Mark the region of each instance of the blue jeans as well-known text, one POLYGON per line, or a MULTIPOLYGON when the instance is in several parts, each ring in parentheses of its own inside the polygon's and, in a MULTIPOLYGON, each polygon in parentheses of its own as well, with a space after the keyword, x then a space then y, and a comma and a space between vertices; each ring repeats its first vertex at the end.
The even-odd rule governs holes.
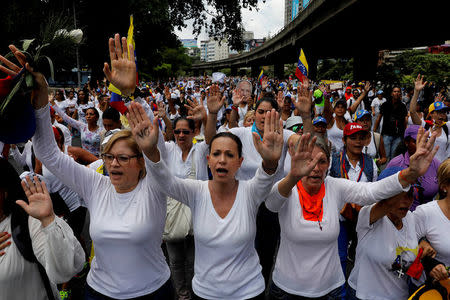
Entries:
MULTIPOLYGON (((340 232, 338 238, 338 251, 340 259, 340 261, 344 276, 346 276, 347 268, 347 261, 348 253, 349 239, 346 226, 345 225, 345 221, 340 221, 340 232)), ((342 298, 346 298, 346 294, 345 283, 341 288, 341 294, 342 298)))
POLYGON ((347 286, 347 298, 345 299, 350 300, 359 300, 356 296, 356 291, 352 288, 349 286, 347 286))
POLYGON ((286 292, 277 286, 275 283, 271 282, 270 289, 270 299, 277 300, 309 300, 307 299, 316 300, 339 300, 343 299, 341 296, 341 287, 336 288, 326 295, 316 298, 311 298, 295 295, 290 294, 286 292))
POLYGON ((390 160, 394 157, 395 153, 395 151, 400 143, 401 143, 402 139, 401 137, 392 136, 388 135, 383 135, 383 139, 386 152, 387 159, 390 160))

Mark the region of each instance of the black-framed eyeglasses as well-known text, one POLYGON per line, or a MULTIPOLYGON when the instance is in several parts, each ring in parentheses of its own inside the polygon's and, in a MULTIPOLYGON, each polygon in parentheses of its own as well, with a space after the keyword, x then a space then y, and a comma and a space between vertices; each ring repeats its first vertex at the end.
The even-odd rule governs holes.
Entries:
POLYGON ((121 165, 125 165, 129 163, 132 158, 137 158, 142 156, 142 154, 134 155, 124 155, 126 154, 113 155, 109 153, 104 153, 101 155, 104 162, 111 164, 115 158, 117 162, 121 165))
POLYGON ((290 129, 295 133, 296 133, 300 130, 303 130, 303 124, 298 124, 300 125, 295 125, 290 129))
POLYGON ((188 135, 192 132, 188 130, 183 130, 175 129, 174 132, 174 134, 178 134, 183 133, 184 135, 188 135))

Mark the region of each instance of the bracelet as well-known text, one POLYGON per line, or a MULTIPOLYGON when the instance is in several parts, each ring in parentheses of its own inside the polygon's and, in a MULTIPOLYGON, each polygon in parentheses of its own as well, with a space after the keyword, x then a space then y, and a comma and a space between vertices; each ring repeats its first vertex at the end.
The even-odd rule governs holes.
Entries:
POLYGON ((399 175, 400 179, 410 184, 410 185, 415 183, 415 181, 413 182, 408 181, 403 175, 403 173, 402 175, 403 171, 402 169, 399 173, 399 175))
POLYGON ((233 105, 231 106, 232 110, 236 110, 234 111, 238 112, 238 107, 233 105))

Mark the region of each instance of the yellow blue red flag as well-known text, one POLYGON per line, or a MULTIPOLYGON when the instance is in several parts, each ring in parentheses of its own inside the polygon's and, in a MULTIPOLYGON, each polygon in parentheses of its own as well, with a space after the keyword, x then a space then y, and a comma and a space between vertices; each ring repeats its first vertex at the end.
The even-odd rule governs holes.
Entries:
POLYGON ((258 77, 258 80, 261 84, 262 79, 264 76, 263 69, 262 69, 258 77))
POLYGON ((308 64, 302 48, 300 51, 297 68, 295 74, 298 79, 303 83, 304 79, 308 77, 308 64))

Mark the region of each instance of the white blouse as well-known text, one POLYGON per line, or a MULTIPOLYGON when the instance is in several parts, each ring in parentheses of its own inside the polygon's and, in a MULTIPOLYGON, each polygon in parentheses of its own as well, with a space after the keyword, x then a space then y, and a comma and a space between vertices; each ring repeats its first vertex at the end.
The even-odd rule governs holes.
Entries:
MULTIPOLYGON (((29 216, 28 223, 33 250, 37 259, 45 269, 50 281, 53 292, 56 299, 60 299, 56 285, 68 281, 75 275, 82 270, 85 259, 85 254, 80 244, 74 236, 72 231, 68 224, 58 217, 50 224, 44 228, 39 220, 29 216)), ((25 260, 11 237, 11 245, 2 250, 6 253, 0 257, 0 299, 17 300, 29 299, 42 300, 48 299, 38 268, 37 264, 25 260)), ((9 216, 0 223, 0 232, 6 232, 11 233, 11 216, 9 216)))

